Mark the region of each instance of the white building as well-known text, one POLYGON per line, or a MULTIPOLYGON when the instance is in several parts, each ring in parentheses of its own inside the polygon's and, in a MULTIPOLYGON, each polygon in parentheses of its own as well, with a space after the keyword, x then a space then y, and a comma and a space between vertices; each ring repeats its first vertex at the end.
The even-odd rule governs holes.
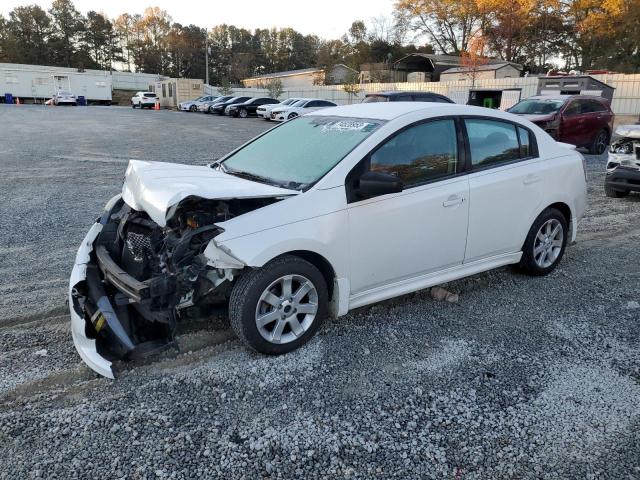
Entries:
POLYGON ((457 81, 466 81, 470 79, 475 75, 475 80, 481 80, 507 78, 519 78, 522 70, 522 66, 517 64, 505 62, 501 63, 481 65, 474 68, 466 67, 459 67, 453 68, 443 71, 440 75, 440 82, 457 81))
POLYGON ((279 72, 256 76, 241 80, 245 88, 263 88, 273 80, 280 80, 284 89, 290 88, 309 87, 322 84, 340 84, 345 83, 351 74, 356 79, 359 72, 343 64, 336 64, 331 69, 329 73, 325 75, 325 70, 320 68, 311 68, 279 72))

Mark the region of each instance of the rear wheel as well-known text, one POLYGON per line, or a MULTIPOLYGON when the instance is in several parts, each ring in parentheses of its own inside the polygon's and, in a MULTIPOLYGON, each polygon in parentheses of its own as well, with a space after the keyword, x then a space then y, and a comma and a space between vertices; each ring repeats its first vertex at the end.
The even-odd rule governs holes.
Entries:
POLYGON ((232 290, 229 305, 229 311, 231 326, 242 342, 259 352, 269 354, 281 354, 294 350, 308 341, 316 332, 327 313, 328 293, 326 282, 319 270, 312 264, 296 256, 285 255, 269 262, 264 267, 247 272, 240 277, 232 290))
POLYGON ((567 220, 561 212, 554 208, 549 208, 540 214, 533 224, 528 234, 523 247, 523 254, 519 266, 522 270, 531 275, 539 276, 548 274, 554 270, 563 257, 569 233, 567 220))
POLYGON ((606 150, 609 144, 609 133, 605 130, 601 130, 596 136, 592 144, 589 148, 589 153, 592 154, 599 155, 603 154, 606 150))
POLYGON ((630 193, 629 190, 617 190, 613 188, 605 183, 605 193, 607 197, 616 198, 621 198, 625 197, 630 193))

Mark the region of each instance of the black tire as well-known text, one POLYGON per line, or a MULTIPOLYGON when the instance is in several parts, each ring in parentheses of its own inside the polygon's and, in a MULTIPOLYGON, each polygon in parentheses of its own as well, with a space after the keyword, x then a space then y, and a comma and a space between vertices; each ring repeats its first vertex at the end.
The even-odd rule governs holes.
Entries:
POLYGON ((565 251, 569 236, 568 222, 564 215, 558 210, 554 208, 548 208, 541 213, 534 222, 527 236, 522 249, 523 253, 521 260, 517 267, 525 273, 535 276, 542 276, 551 273, 557 266, 562 259, 565 251), (562 245, 559 254, 552 264, 546 267, 542 267, 536 262, 534 252, 536 236, 544 224, 551 220, 557 220, 562 227, 563 233, 562 245))
POLYGON ((605 183, 605 188, 604 186, 606 196, 608 197, 615 198, 621 198, 625 197, 630 194, 629 190, 617 190, 605 183))
POLYGON ((607 131, 603 129, 603 130, 599 131, 595 137, 592 143, 588 149, 589 153, 595 155, 599 155, 604 154, 609 144, 609 135, 607 131))
POLYGON ((133 104, 131 105, 134 110, 136 108, 136 104, 135 103, 131 103, 133 104))
POLYGON ((274 355, 286 353, 298 348, 308 341, 316 332, 327 314, 328 304, 328 291, 325 279, 321 273, 314 265, 299 257, 291 255, 284 255, 271 261, 261 268, 248 271, 239 277, 232 290, 229 303, 229 315, 232 328, 242 342, 253 349, 261 353, 274 355), (273 343, 267 340, 259 333, 255 317, 260 297, 270 284, 282 276, 291 274, 305 276, 314 286, 318 295, 318 307, 316 315, 312 323, 302 335, 291 342, 279 344, 273 343))
POLYGON ((245 109, 240 109, 237 114, 240 118, 247 118, 248 114, 248 111, 245 109))
POLYGON ((296 118, 298 115, 298 114, 294 112, 294 113, 289 114, 287 118, 289 120, 296 118))
POLYGON ((197 106, 193 105, 191 105, 189 109, 190 112, 196 112, 197 110, 197 106))

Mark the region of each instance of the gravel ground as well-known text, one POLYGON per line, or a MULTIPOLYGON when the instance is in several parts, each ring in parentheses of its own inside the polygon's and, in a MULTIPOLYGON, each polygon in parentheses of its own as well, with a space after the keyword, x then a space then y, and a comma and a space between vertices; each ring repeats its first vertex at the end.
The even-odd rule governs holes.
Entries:
POLYGON ((590 205, 577 239, 556 271, 547 278, 528 278, 506 268, 447 284, 448 289, 460 295, 458 303, 439 302, 422 292, 358 310, 324 325, 315 339, 298 351, 275 359, 247 352, 229 332, 225 312, 216 312, 213 321, 184 325, 180 352, 127 370, 115 382, 96 376, 82 364, 72 345, 64 303, 66 281, 77 245, 106 200, 119 190, 127 158, 206 163, 268 127, 267 122, 119 108, 57 108, 0 106, 3 145, 0 155, 0 456, 0 479, 31 478, 514 478, 639 479, 640 473, 640 273, 638 247, 640 243, 640 195, 616 201, 603 196, 604 157, 588 157, 590 205))

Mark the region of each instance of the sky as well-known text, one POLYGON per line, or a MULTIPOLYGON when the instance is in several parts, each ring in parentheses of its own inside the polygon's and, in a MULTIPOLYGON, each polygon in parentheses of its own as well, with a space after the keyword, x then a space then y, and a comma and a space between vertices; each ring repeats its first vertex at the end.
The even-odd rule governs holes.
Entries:
MULTIPOLYGON (((179 2, 168 0, 74 0, 75 8, 84 14, 91 10, 102 12, 113 18, 122 13, 142 13, 147 6, 158 6, 168 12, 175 21, 184 25, 193 24, 203 27, 211 27, 218 24, 225 23, 249 29, 279 27, 291 27, 304 34, 315 34, 326 39, 337 38, 346 32, 354 20, 368 20, 375 17, 391 16, 394 0, 237 0, 233 2, 184 0, 179 2)), ((0 0, 0 13, 6 17, 11 10, 17 6, 37 4, 47 11, 51 4, 51 0, 0 0)))

